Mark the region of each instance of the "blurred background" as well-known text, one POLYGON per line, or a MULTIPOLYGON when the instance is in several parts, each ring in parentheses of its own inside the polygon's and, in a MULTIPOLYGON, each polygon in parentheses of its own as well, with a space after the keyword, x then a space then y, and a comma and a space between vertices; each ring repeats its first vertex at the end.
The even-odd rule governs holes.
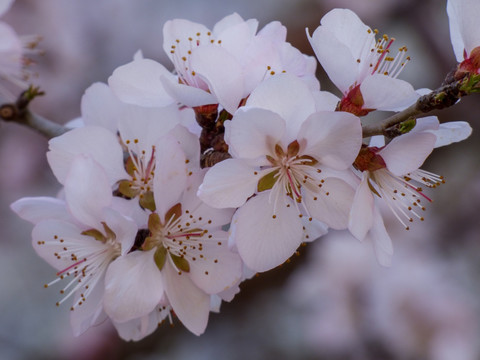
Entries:
MULTIPOLYGON (((436 200, 428 207, 425 222, 415 224, 408 233, 387 213, 385 218, 395 246, 392 268, 382 268, 376 262, 371 245, 359 242, 343 232, 334 232, 300 249, 300 255, 287 264, 243 283, 240 294, 230 303, 223 303, 220 314, 211 314, 207 332, 198 338, 176 323, 174 327, 165 324, 147 338, 136 343, 121 341, 110 324, 105 323, 76 338, 71 335, 68 306, 55 307, 59 294, 53 289, 44 289, 43 285, 55 277, 55 271, 34 253, 30 239, 31 225, 15 216, 8 207, 11 202, 24 196, 55 196, 60 188, 48 167, 45 157, 47 140, 33 131, 14 124, 0 123, 0 359, 355 359, 413 359, 456 360, 480 359, 480 349, 477 341, 480 337, 480 167, 478 126, 479 98, 471 97, 462 100, 460 104, 439 114, 442 122, 460 120, 469 121, 475 131, 467 141, 436 150, 422 168, 445 176, 446 184, 428 194, 436 200)), ((306 26, 313 32, 324 14, 336 6, 353 9, 366 24, 396 38, 399 45, 407 45, 412 60, 401 75, 416 88, 436 88, 455 65, 444 0, 266 0, 244 1, 204 0, 81 0, 18 0, 2 19, 13 26, 19 35, 36 34, 43 37, 40 47, 46 54, 36 58, 33 70, 40 75, 33 82, 46 91, 46 96, 36 99, 32 105, 34 111, 61 124, 80 115, 80 99, 85 89, 95 81, 105 81, 116 67, 130 61, 138 48, 148 57, 172 67, 162 49, 162 26, 168 19, 183 18, 202 23, 211 28, 220 18, 237 11, 243 18, 258 18, 261 27, 273 20, 280 20, 288 29, 288 41, 305 53, 313 54, 305 35, 306 26)), ((322 88, 336 92, 323 72, 319 69, 322 88)))

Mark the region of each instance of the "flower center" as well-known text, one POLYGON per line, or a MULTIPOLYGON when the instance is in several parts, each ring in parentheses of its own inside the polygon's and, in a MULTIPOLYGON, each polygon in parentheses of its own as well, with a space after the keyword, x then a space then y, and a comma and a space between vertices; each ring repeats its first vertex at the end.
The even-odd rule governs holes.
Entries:
MULTIPOLYGON (((204 244, 202 240, 209 239, 213 236, 207 233, 209 231, 194 225, 205 220, 200 217, 196 218, 187 210, 182 215, 182 208, 181 204, 177 204, 169 210, 165 216, 165 223, 163 223, 157 213, 152 213, 149 218, 148 225, 150 232, 150 236, 145 239, 142 249, 146 251, 156 248, 154 258, 158 268, 162 270, 167 258, 174 266, 179 274, 190 271, 190 263, 194 261, 205 259, 204 250, 204 244)), ((211 224, 211 219, 206 221, 211 224)))
MULTIPOLYGON (((126 140, 127 152, 128 157, 125 163, 125 168, 127 172, 131 177, 129 180, 123 180, 119 182, 118 191, 123 195, 129 198, 134 198, 139 195, 140 205, 144 208, 154 211, 155 207, 153 195, 153 181, 155 170, 155 147, 153 146, 150 154, 148 157, 145 150, 141 150, 138 154, 130 148, 131 142, 130 140, 126 140)), ((136 139, 132 142, 137 145, 138 139, 136 139)))
MULTIPOLYGON (((52 241, 47 244, 58 250, 53 255, 59 260, 63 260, 74 263, 56 273, 57 278, 44 286, 46 288, 66 278, 72 279, 67 284, 59 293, 65 296, 55 305, 59 306, 74 294, 79 292, 77 299, 70 309, 73 311, 76 307, 82 305, 86 300, 111 262, 121 254, 121 245, 117 242, 115 233, 103 221, 103 225, 105 234, 96 229, 90 229, 82 232, 81 235, 88 236, 96 240, 87 242, 85 238, 62 238, 55 234, 52 241)), ((45 245, 46 241, 39 241, 38 245, 45 245)))

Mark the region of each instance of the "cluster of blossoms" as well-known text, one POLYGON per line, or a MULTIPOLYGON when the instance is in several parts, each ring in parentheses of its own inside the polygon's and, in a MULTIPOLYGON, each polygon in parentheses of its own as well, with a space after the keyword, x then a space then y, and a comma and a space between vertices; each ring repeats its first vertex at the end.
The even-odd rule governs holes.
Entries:
MULTIPOLYGON (((222 19, 212 29, 186 20, 169 20, 164 27, 164 48, 175 67, 174 73, 138 52, 130 63, 116 69, 106 83, 96 83, 86 90, 81 103, 82 118, 72 123, 70 131, 49 141, 48 162, 58 181, 64 186, 58 197, 22 198, 11 205, 14 212, 34 224, 33 245, 38 254, 58 270, 56 279, 44 286, 53 288, 57 282, 64 283, 58 305, 72 300, 71 324, 76 335, 109 317, 123 339, 138 340, 153 332, 164 319, 172 320, 172 312, 194 335, 204 333, 210 312, 219 310, 222 301, 231 301, 239 289, 239 284, 254 273, 267 271, 285 262, 302 243, 316 240, 330 229, 349 230, 356 238, 372 242, 380 263, 388 266, 394 249, 383 222, 380 207, 385 203, 407 230, 415 219, 421 220, 429 200, 422 187, 434 188, 443 182, 443 178, 419 168, 434 148, 465 139, 472 132, 468 123, 439 124, 436 116, 407 121, 394 139, 378 136, 363 140, 361 117, 375 110, 399 111, 413 104, 421 95, 408 83, 397 78, 409 59, 405 46, 394 52, 394 38, 380 37, 349 10, 334 9, 323 17, 320 25, 308 38, 318 59, 304 55, 286 41, 286 28, 276 21, 257 31, 258 21, 233 14, 222 19), (315 75, 317 59, 341 93, 341 98, 321 90, 315 75)), ((464 73, 478 73, 476 41, 461 35, 473 30, 460 21, 473 8, 472 1, 451 0, 449 8, 453 39, 464 39, 465 58, 459 68, 464 73)), ((475 5, 476 16, 480 15, 480 7, 475 5)))

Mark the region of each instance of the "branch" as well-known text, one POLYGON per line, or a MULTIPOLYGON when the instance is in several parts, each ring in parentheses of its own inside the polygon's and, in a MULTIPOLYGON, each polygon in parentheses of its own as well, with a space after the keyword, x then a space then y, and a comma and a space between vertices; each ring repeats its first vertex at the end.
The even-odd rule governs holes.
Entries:
POLYGON ((424 116, 433 111, 446 108, 455 105, 461 97, 478 91, 478 85, 479 79, 477 74, 472 76, 466 76, 460 80, 450 79, 441 87, 428 94, 419 97, 416 103, 402 111, 397 113, 377 124, 366 125, 362 126, 363 138, 377 135, 382 135, 390 137, 398 136, 398 129, 391 128, 408 120, 424 116))
POLYGON ((38 88, 31 87, 22 93, 15 103, 8 103, 0 105, 0 118, 9 122, 15 122, 33 129, 49 139, 63 134, 69 130, 65 127, 32 112, 28 108, 29 103, 37 96, 43 95, 43 92, 40 92, 38 88))

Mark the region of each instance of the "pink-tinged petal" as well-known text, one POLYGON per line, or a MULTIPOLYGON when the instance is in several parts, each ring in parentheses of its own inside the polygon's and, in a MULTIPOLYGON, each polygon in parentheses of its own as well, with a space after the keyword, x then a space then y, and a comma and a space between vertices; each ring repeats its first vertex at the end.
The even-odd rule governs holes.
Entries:
POLYGON ((254 169, 254 168, 244 161, 239 159, 227 159, 217 164, 209 170, 205 176, 204 180, 198 191, 198 196, 209 205, 216 208, 234 208, 243 205, 247 199, 256 191, 257 186, 260 176, 254 169))
POLYGON ((128 321, 148 314, 158 305, 164 294, 164 282, 161 274, 154 260, 154 254, 156 248, 146 252, 136 251, 120 257, 111 263, 107 270, 105 277, 105 284, 104 307, 105 311, 113 321, 120 322, 128 321))
POLYGON ((28 198, 23 198, 16 201, 10 205, 10 208, 19 216, 23 219, 35 224, 47 219, 54 219, 67 221, 71 221, 72 217, 68 212, 66 206, 65 201, 56 198, 46 197, 32 197, 28 198))
POLYGON ((154 332, 169 313, 170 307, 166 308, 161 306, 159 306, 156 308, 147 315, 122 323, 117 322, 113 322, 114 325, 119 335, 123 340, 128 341, 138 341, 144 338, 154 332))
POLYGON ((374 246, 375 251, 379 264, 387 267, 391 265, 391 260, 393 253, 393 245, 390 237, 385 228, 382 217, 377 207, 374 207, 373 220, 373 224, 371 229, 369 233, 367 234, 366 239, 372 241, 374 246))
POLYGON ((73 160, 71 168, 65 181, 65 193, 68 209, 75 218, 82 223, 96 229, 102 229, 101 222, 103 218, 102 214, 103 208, 110 205, 112 198, 112 191, 106 175, 101 166, 94 160, 88 156, 79 155, 73 160))
POLYGON ((156 209, 161 219, 163 219, 167 211, 172 207, 179 202, 180 197, 185 188, 187 182, 187 178, 185 156, 178 141, 173 136, 165 136, 158 141, 156 145, 156 155, 154 185, 153 184, 156 209))
POLYGON ((37 254, 53 267, 58 270, 63 270, 75 263, 70 257, 66 258, 65 256, 59 259, 56 255, 64 252, 65 243, 70 241, 77 242, 84 242, 85 246, 89 246, 98 242, 91 237, 81 235, 82 230, 74 224, 65 221, 49 219, 38 223, 34 228, 32 232, 32 241, 33 247, 37 254))
POLYGON ((363 240, 373 225, 374 201, 373 195, 368 184, 368 174, 364 173, 362 175, 362 180, 355 193, 352 206, 349 216, 348 230, 359 240, 363 240))
POLYGON ((387 111, 397 111, 407 107, 412 104, 418 99, 419 95, 414 89, 411 84, 405 81, 380 74, 375 74, 364 79, 360 87, 364 102, 363 108, 370 109, 377 109, 387 111))
POLYGON ((152 151, 152 146, 156 143, 159 138, 165 135, 172 129, 180 123, 180 112, 175 104, 169 106, 152 108, 133 105, 127 105, 124 110, 124 113, 119 117, 118 124, 120 135, 124 143, 130 142, 129 148, 133 148, 138 155, 145 151, 148 157, 152 151))
POLYGON ((176 81, 176 76, 170 73, 162 64, 150 59, 139 59, 117 68, 109 78, 108 83, 114 94, 122 101, 126 103, 149 107, 164 106, 170 105, 175 101, 166 91, 160 79, 163 75, 172 81, 176 81))
POLYGON ((462 30, 460 24, 462 15, 458 12, 461 12, 461 2, 448 0, 447 3, 447 12, 449 20, 450 35, 451 41, 456 59, 459 63, 464 60, 464 56, 465 44, 463 38, 462 30))
POLYGON ((370 147, 376 147, 381 148, 385 146, 385 137, 382 135, 377 135, 371 137, 369 144, 370 147))
POLYGON ((316 55, 318 60, 327 73, 331 81, 344 93, 357 81, 358 65, 350 49, 344 44, 340 42, 333 32, 320 25, 314 32, 311 38, 307 28, 307 36, 312 47, 316 55))
POLYGON ((466 50, 468 56, 475 47, 480 46, 480 31, 478 31, 478 20, 480 16, 480 3, 475 0, 449 0, 447 3, 447 12, 449 17, 450 31, 452 43, 456 57, 459 62, 463 61, 463 51, 466 50))
POLYGON ((233 114, 238 107, 243 95, 243 76, 242 67, 231 53, 219 46, 211 45, 209 46, 202 46, 192 50, 191 59, 191 68, 207 83, 210 90, 216 97, 218 101, 229 113, 233 114))
POLYGON ((47 153, 47 160, 54 174, 59 182, 64 184, 72 162, 75 157, 80 154, 90 155, 98 162, 107 174, 110 185, 114 184, 119 180, 128 178, 129 176, 126 172, 123 163, 123 151, 116 136, 111 132, 103 128, 94 126, 74 129, 58 137, 53 138, 49 142, 49 150, 47 153))
POLYGON ((395 175, 400 176, 405 175, 419 168, 432 151, 436 141, 436 136, 430 133, 424 132, 419 133, 409 133, 395 138, 384 148, 379 153, 387 165, 387 169, 395 175))
POLYGON ((91 85, 85 92, 81 100, 81 107, 82 119, 87 126, 99 126, 109 130, 113 134, 117 133, 118 124, 118 120, 123 114, 125 106, 114 94, 107 84, 98 82, 91 85))
POLYGON ((247 203, 237 210, 233 221, 236 227, 235 232, 235 242, 239 253, 242 259, 248 267, 256 271, 261 272, 269 270, 285 262, 295 251, 301 243, 303 236, 303 230, 298 211, 292 202, 288 206, 282 203, 278 205, 274 212, 273 205, 269 201, 270 191, 265 191, 247 201, 247 203))
POLYGON ((313 218, 323 222, 333 229, 343 229, 347 228, 348 222, 348 218, 353 201, 355 192, 353 188, 344 181, 338 178, 329 177, 325 179, 321 189, 318 193, 307 193, 304 197, 306 207, 313 218))
POLYGON ((316 111, 335 111, 337 105, 340 100, 338 97, 331 93, 327 91, 315 91, 313 94, 315 99, 316 107, 316 111))
POLYGON ((453 122, 444 123, 440 124, 439 130, 434 131, 430 131, 437 137, 434 147, 436 148, 447 145, 464 140, 470 136, 472 132, 472 129, 469 123, 461 121, 453 122))
POLYGON ((163 48, 166 54, 173 60, 178 53, 177 51, 172 52, 172 49, 188 49, 192 47, 188 39, 191 38, 196 38, 196 34, 199 33, 204 37, 210 30, 203 25, 183 19, 174 19, 166 22, 163 28, 163 48))
POLYGON ((306 141, 306 147, 303 153, 312 156, 321 163, 336 170, 343 170, 347 168, 352 164, 359 152, 362 141, 362 132, 360 119, 352 114, 344 112, 317 112, 313 114, 303 123, 298 135, 298 139, 302 144, 302 140, 306 141))
MULTIPOLYGON (((233 13, 226 16, 219 21, 215 24, 212 30, 213 35, 216 37, 222 34, 226 31, 233 27, 243 24, 247 23, 238 13, 233 13)), ((252 19, 248 22, 249 24, 251 20, 254 20, 254 23, 250 24, 249 29, 250 27, 250 32, 253 36, 255 34, 257 25, 258 25, 258 21, 252 19)))
POLYGON ((239 255, 231 251, 228 247, 228 233, 224 231, 216 231, 208 234, 212 235, 212 239, 202 241, 203 247, 202 253, 207 255, 201 258, 197 257, 195 261, 190 261, 190 277, 197 286, 208 294, 216 294, 226 290, 235 285, 241 280, 242 270, 242 262, 239 255))
POLYGON ((236 158, 255 159, 266 155, 270 155, 274 154, 275 145, 281 140, 285 132, 286 126, 285 120, 274 112, 258 108, 252 108, 244 110, 242 109, 236 112, 232 120, 225 122, 225 140, 229 146, 229 152, 236 158))
POLYGON ((272 42, 278 45, 286 41, 287 31, 286 27, 282 25, 279 21, 272 21, 266 25, 259 31, 257 36, 263 38, 267 39, 272 42))
POLYGON ((0 61, 0 74, 8 79, 13 80, 20 85, 28 85, 21 80, 22 76, 22 43, 19 37, 11 26, 3 22, 0 22, 0 37, 1 41, 0 46, 0 52, 1 56, 0 61))
POLYGON ((190 278, 187 273, 179 273, 168 260, 165 264, 163 272, 165 283, 165 290, 169 301, 175 313, 186 328, 196 335, 200 335, 205 331, 208 321, 210 306, 210 296, 196 286, 190 278))
POLYGON ((130 250, 134 244, 138 229, 137 225, 132 219, 127 217, 120 214, 116 211, 109 208, 105 208, 103 212, 103 218, 102 218, 105 222, 116 235, 116 241, 121 244, 121 254, 126 255, 130 250))
POLYGON ((182 104, 191 107, 201 106, 202 105, 215 104, 219 103, 216 97, 210 93, 202 89, 183 84, 179 84, 178 81, 172 81, 164 77, 161 77, 161 81, 164 87, 168 94, 182 104))
POLYGON ((304 217, 302 217, 302 222, 304 229, 304 236, 301 242, 311 242, 316 240, 322 236, 328 233, 328 227, 326 224, 315 219, 313 219, 310 221, 304 217))
MULTIPOLYGON (((228 27, 224 27, 220 30, 217 24, 214 28, 213 32, 216 42, 221 41, 222 48, 224 49, 236 59, 239 60, 246 56, 246 51, 254 36, 251 25, 243 20, 239 21, 241 19, 237 13, 230 17, 238 16, 236 23, 230 23, 228 27)), ((254 20, 257 26, 259 21, 254 20)))
POLYGON ((288 143, 294 140, 303 121, 316 110, 315 105, 315 99, 312 92, 306 84, 295 76, 287 73, 288 74, 281 74, 271 77, 259 84, 257 88, 253 91, 247 101, 246 106, 251 107, 260 108, 272 111, 278 114, 286 121, 287 127, 286 133, 288 138, 286 140, 288 143))
MULTIPOLYGON (((182 210, 184 213, 188 210, 189 214, 192 215, 192 218, 185 218, 185 222, 189 222, 195 224, 195 227, 208 229, 222 226, 230 223, 235 209, 231 208, 213 208, 202 201, 197 195, 198 189, 202 182, 207 169, 203 169, 203 170, 195 172, 190 176, 188 178, 186 188, 181 198, 182 210)), ((181 224, 187 227, 192 227, 192 225, 181 224)))
POLYGON ((411 131, 411 133, 426 131, 430 131, 434 132, 439 129, 440 126, 438 118, 435 116, 427 116, 429 117, 420 118, 416 119, 416 123, 414 128, 411 131))
MULTIPOLYGON (((104 276, 103 275, 94 288, 89 294, 87 299, 83 301, 81 306, 76 306, 74 310, 70 312, 70 321, 74 336, 79 336, 91 327, 100 324, 107 319, 106 315, 103 311, 104 280, 104 276)), ((75 304, 81 295, 78 291, 74 299, 75 304)))
POLYGON ((8 11, 15 0, 1 0, 0 3, 0 16, 2 16, 8 11))
POLYGON ((190 132, 186 127, 181 125, 177 125, 168 133, 175 138, 179 143, 185 155, 187 163, 187 168, 191 171, 198 170, 200 167, 200 149, 199 140, 198 136, 190 132))

